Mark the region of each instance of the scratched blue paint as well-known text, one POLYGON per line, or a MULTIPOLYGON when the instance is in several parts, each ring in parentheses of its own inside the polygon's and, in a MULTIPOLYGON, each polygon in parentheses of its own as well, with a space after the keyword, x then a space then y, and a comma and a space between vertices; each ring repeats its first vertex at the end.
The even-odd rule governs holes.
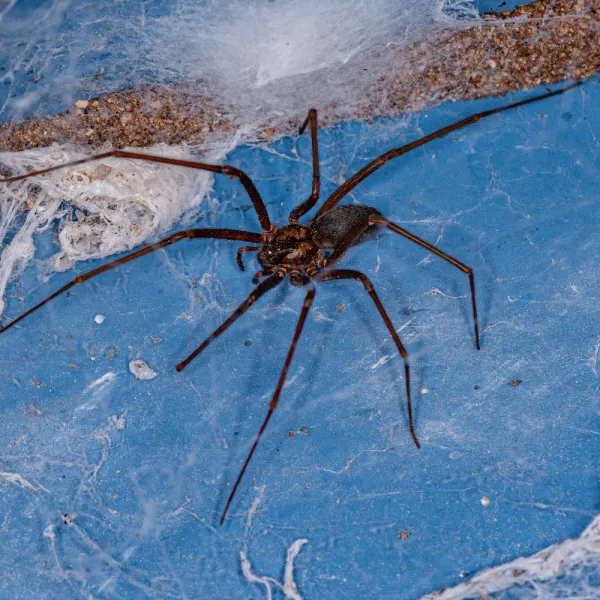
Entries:
MULTIPOLYGON (((49 305, 1 339, 2 471, 20 474, 38 490, 31 493, 18 484, 0 483, 1 598, 260 597, 261 590, 243 580, 238 559, 245 539, 245 513, 263 485, 264 497, 247 536, 248 554, 256 573, 281 578, 286 548, 297 538, 309 539, 296 562, 298 587, 305 598, 359 597, 412 598, 518 556, 529 554, 581 531, 598 507, 598 410, 597 386, 599 218, 597 210, 600 109, 598 81, 593 80, 563 96, 492 118, 417 150, 376 173, 347 199, 369 204, 475 269, 483 333, 481 352, 474 348, 466 280, 460 272, 390 234, 351 251, 344 265, 363 270, 371 278, 412 356, 420 452, 412 446, 407 432, 401 365, 367 295, 352 282, 321 285, 281 401, 223 528, 218 527, 219 513, 265 411, 302 301, 303 291, 283 286, 264 299, 181 375, 173 369, 251 290, 250 275, 238 273, 231 242, 186 242, 106 274, 49 305), (128 371, 129 360, 140 357, 159 375, 151 381, 138 381, 128 371), (109 373, 114 377, 99 393, 89 385, 109 373), (64 525, 63 514, 73 515, 74 525, 64 525)), ((471 113, 504 102, 498 99, 441 106, 412 119, 346 124, 320 132, 324 197, 375 154, 471 113)), ((255 177, 277 224, 310 189, 309 144, 306 138, 235 150, 227 160, 255 177)), ((213 197, 219 203, 214 216, 205 215, 201 224, 257 230, 256 220, 237 184, 217 180, 213 197)), ((89 263, 40 284, 32 267, 10 288, 7 316, 13 316, 97 263, 89 263)), ((39 242, 42 255, 51 251, 50 233, 39 242)))
MULTIPOLYGON (((282 580, 286 549, 298 538, 309 539, 296 560, 296 582, 303 598, 416 598, 439 587, 453 585, 483 568, 529 554, 581 532, 598 509, 598 300, 600 255, 598 202, 600 87, 595 79, 566 95, 488 119, 394 161, 357 188, 347 200, 366 203, 475 268, 482 329, 482 351, 474 347, 466 278, 457 270, 391 234, 352 250, 343 265, 363 270, 373 282, 411 354, 417 430, 424 448, 416 451, 407 432, 402 365, 366 293, 352 281, 321 285, 277 412, 250 467, 224 528, 217 525, 226 497, 263 418, 302 303, 303 291, 283 286, 270 294, 180 375, 173 368, 249 294, 254 263, 249 261, 250 274, 237 271, 233 242, 184 242, 104 275, 58 299, 0 338, 0 473, 17 474, 24 479, 0 477, 0 599, 141 598, 261 598, 264 589, 244 581, 239 554, 246 546, 255 573, 282 580), (127 364, 140 357, 159 375, 150 381, 135 380, 127 364), (248 532, 246 513, 264 485, 263 498, 248 532)), ((442 106, 409 119, 346 124, 320 132, 324 197, 375 155, 477 111, 505 102, 502 98, 442 106)), ((276 224, 310 191, 310 149, 307 137, 236 150, 226 159, 255 179, 276 224)), ((200 226, 259 228, 245 195, 235 182, 216 180, 211 207, 200 214, 200 226)), ((77 275, 104 262, 98 260, 40 283, 34 265, 9 289, 5 318, 15 316, 77 275)), ((52 231, 37 238, 40 259, 54 253, 52 231)))

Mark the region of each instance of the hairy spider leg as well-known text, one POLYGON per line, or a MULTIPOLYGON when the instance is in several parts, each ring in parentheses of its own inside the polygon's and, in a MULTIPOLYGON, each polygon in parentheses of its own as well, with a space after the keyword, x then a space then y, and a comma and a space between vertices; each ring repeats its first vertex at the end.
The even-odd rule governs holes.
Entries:
POLYGON ((249 196, 257 214, 261 227, 266 232, 273 231, 273 226, 270 221, 266 207, 257 189, 249 177, 242 171, 234 167, 213 165, 197 162, 118 150, 108 152, 63 164, 17 176, 0 179, 0 183, 8 183, 51 172, 61 169, 71 167, 106 158, 112 157, 125 158, 173 165, 202 170, 237 178, 245 188, 249 196))
POLYGON ((514 103, 477 113, 436 131, 419 139, 397 148, 387 151, 362 168, 336 190, 332 194, 320 208, 311 220, 311 224, 323 214, 331 209, 356 186, 388 161, 407 153, 429 142, 439 138, 468 125, 477 122, 483 118, 561 94, 581 84, 578 80, 573 84, 561 89, 514 103))
POLYGON ((311 194, 306 201, 294 208, 289 215, 289 223, 297 223, 300 218, 314 207, 319 198, 320 192, 320 174, 318 144, 318 130, 317 113, 316 109, 310 109, 307 117, 299 131, 300 136, 304 131, 310 121, 311 140, 312 146, 313 178, 311 194))
POLYGON ((295 351, 297 343, 301 334, 309 311, 314 299, 315 293, 314 284, 307 279, 307 285, 308 289, 292 341, 286 358, 273 396, 269 406, 268 412, 258 432, 254 442, 235 483, 227 501, 220 520, 220 524, 222 525, 226 517, 228 510, 249 463, 274 411, 277 406, 281 391, 295 351))
POLYGON ((370 280, 363 273, 353 270, 343 269, 319 273, 314 279, 316 282, 324 282, 332 280, 349 279, 355 279, 362 283, 365 289, 370 295, 394 342, 404 362, 406 388, 407 402, 407 411, 410 433, 417 448, 421 447, 414 430, 411 397, 410 374, 408 359, 408 354, 397 333, 374 288, 370 280))
POLYGON ((233 312, 231 316, 214 331, 204 342, 176 367, 177 371, 181 371, 205 349, 211 342, 222 334, 226 330, 243 314, 251 307, 254 302, 260 298, 263 294, 272 289, 280 283, 286 275, 284 271, 277 271, 274 275, 260 283, 251 293, 245 301, 233 312))
POLYGON ((370 225, 377 225, 386 227, 392 231, 403 236, 433 253, 442 258, 468 275, 469 279, 472 303, 475 337, 477 350, 481 350, 480 341, 477 310, 474 278, 473 269, 416 236, 405 229, 391 222, 384 217, 372 215, 354 227, 326 261, 325 268, 330 267, 336 264, 340 260, 354 240, 370 225))
POLYGON ((248 246, 241 246, 237 251, 236 255, 236 259, 238 266, 243 273, 245 269, 242 258, 242 254, 245 252, 256 252, 260 251, 262 247, 248 246))
POLYGON ((257 284, 262 277, 273 274, 273 272, 276 270, 272 267, 268 268, 265 268, 256 272, 251 281, 252 281, 253 284, 257 284))
POLYGON ((100 274, 157 250, 185 239, 202 239, 206 238, 221 239, 259 243, 263 241, 263 235, 261 234, 237 230, 225 229, 192 229, 175 233, 153 245, 147 246, 116 260, 92 270, 79 276, 29 310, 0 329, 1 334, 50 301, 72 287, 80 284, 100 274))

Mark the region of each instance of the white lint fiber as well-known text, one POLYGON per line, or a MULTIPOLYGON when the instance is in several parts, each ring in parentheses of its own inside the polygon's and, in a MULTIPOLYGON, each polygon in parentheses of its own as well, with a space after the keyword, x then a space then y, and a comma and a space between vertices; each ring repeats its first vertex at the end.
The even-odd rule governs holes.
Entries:
MULTIPOLYGON (((441 29, 460 28, 479 20, 473 0, 366 0, 321 2, 317 0, 195 1, 129 3, 52 1, 34 9, 13 0, 0 9, 0 54, 6 62, 0 73, 0 80, 8 93, 0 108, 0 121, 16 121, 25 116, 51 114, 72 106, 75 100, 139 85, 176 85, 215 98, 221 106, 230 107, 237 125, 228 136, 210 137, 199 147, 153 147, 149 153, 190 158, 199 153, 204 162, 218 162, 242 140, 252 138, 265 127, 304 117, 307 106, 334 106, 342 115, 361 105, 364 87, 389 67, 388 49, 429 37, 441 29), (28 72, 26 85, 18 74, 28 72)), ((0 298, 4 297, 6 286, 34 257, 34 234, 58 224, 57 253, 39 269, 43 275, 71 268, 77 261, 105 257, 128 250, 173 227, 183 216, 200 204, 212 180, 206 173, 144 162, 110 159, 0 187, 0 241, 5 247, 0 259, 0 298)), ((63 163, 85 156, 79 149, 53 147, 0 155, 2 173, 14 175, 63 163)))
POLYGON ((465 600, 469 598, 521 599, 538 600, 546 600, 554 598, 564 598, 592 600, 600 598, 600 584, 598 566, 600 559, 600 517, 596 517, 579 538, 566 540, 541 551, 530 557, 520 558, 500 566, 484 570, 472 578, 457 586, 425 596, 422 600, 465 600))
POLYGON ((289 546, 285 565, 283 584, 270 577, 257 575, 253 570, 251 563, 248 557, 248 541, 253 519, 257 512, 260 504, 264 499, 265 486, 261 486, 247 513, 244 538, 244 548, 240 552, 240 560, 242 573, 248 582, 262 585, 264 587, 267 600, 273 600, 273 588, 278 589, 284 594, 286 600, 302 600, 302 596, 299 593, 297 585, 294 579, 294 562, 301 550, 302 546, 308 543, 308 539, 298 539, 289 546))

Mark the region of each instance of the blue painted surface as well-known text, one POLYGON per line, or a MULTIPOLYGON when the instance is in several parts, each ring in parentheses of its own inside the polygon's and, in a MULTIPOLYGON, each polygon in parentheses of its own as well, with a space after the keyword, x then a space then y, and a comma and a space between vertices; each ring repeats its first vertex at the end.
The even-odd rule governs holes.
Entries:
POLYGON ((513 11, 518 7, 531 3, 526 0, 477 0, 477 8, 481 14, 493 11, 513 11))
MULTIPOLYGON (((278 408, 223 527, 217 522, 227 496, 264 415, 302 303, 303 291, 284 286, 264 298, 181 375, 173 368, 249 294, 255 263, 242 275, 235 265, 235 242, 184 242, 103 275, 61 297, 0 338, 1 472, 18 473, 37 490, 30 493, 21 481, 0 483, 0 598, 259 598, 264 590, 243 580, 239 557, 246 544, 254 572, 282 579, 286 548, 299 537, 309 539, 296 561, 296 582, 304 598, 415 598, 439 587, 453 585, 483 568, 528 554, 581 532, 598 508, 599 414, 597 362, 599 265, 598 162, 600 150, 600 86, 595 79, 566 95, 487 119, 392 162, 356 189, 348 201, 367 203, 475 269, 483 335, 481 352, 474 349, 467 280, 458 270, 391 234, 352 250, 342 265, 363 270, 373 281, 412 358, 420 452, 412 446, 407 429, 401 362, 366 293, 354 282, 321 284, 278 408), (140 357, 159 375, 151 381, 137 381, 127 368, 130 360, 140 357), (263 485, 265 495, 247 532, 245 514, 263 485), (110 372, 112 383, 89 387, 110 372)), ((375 155, 505 99, 444 105, 410 119, 346 124, 320 132, 324 197, 375 155)), ((307 136, 266 146, 239 148, 227 158, 255 179, 276 224, 310 191, 310 148, 307 136)), ((239 184, 218 180, 201 224, 258 230, 258 223, 239 184)), ((33 266, 10 289, 6 318, 15 316, 76 276, 102 263, 94 261, 40 284, 33 266)), ((52 252, 52 233, 38 240, 40 258, 52 252)))

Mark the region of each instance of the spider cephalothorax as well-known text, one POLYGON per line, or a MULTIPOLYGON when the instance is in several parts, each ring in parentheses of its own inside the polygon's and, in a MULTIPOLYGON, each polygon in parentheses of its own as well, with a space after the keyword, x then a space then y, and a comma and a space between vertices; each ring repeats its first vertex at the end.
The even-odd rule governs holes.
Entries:
POLYGON ((258 260, 263 268, 262 274, 267 274, 279 269, 287 273, 316 273, 315 264, 323 264, 324 256, 313 240, 310 228, 304 225, 296 224, 290 224, 276 230, 274 233, 270 234, 268 242, 258 251, 258 260))
POLYGON ((353 230, 357 229, 358 233, 352 240, 352 244, 361 241, 367 231, 375 226, 368 222, 369 217, 382 216, 376 208, 359 204, 336 206, 308 226, 297 223, 291 223, 275 230, 266 236, 267 240, 263 248, 257 248, 244 246, 238 250, 240 269, 245 270, 241 261, 241 252, 258 251, 258 260, 263 269, 252 278, 256 282, 262 277, 277 271, 283 274, 289 273, 292 285, 303 285, 304 280, 301 275, 313 277, 327 264, 326 251, 332 251, 339 247, 353 230))
POLYGON ((333 192, 306 226, 298 221, 314 207, 319 197, 320 185, 317 134, 317 112, 312 108, 299 133, 310 123, 313 158, 313 173, 312 192, 308 199, 291 211, 287 225, 277 229, 271 222, 263 200, 249 177, 236 167, 220 166, 117 150, 27 174, 0 179, 0 183, 7 183, 104 158, 117 157, 163 163, 202 170, 237 178, 245 188, 255 208, 263 234, 231 229, 191 229, 175 233, 159 242, 126 255, 112 262, 81 275, 29 310, 0 329, 2 333, 63 292, 117 266, 185 239, 221 239, 248 242, 257 245, 240 247, 237 252, 237 263, 244 271, 243 252, 255 252, 263 269, 254 276, 255 283, 265 277, 236 311, 192 353, 176 367, 180 372, 257 300, 288 277, 292 285, 305 286, 307 291, 293 338, 265 418, 230 494, 221 517, 222 523, 251 458, 278 402, 293 355, 315 295, 314 283, 350 279, 359 281, 371 297, 404 362, 408 424, 415 446, 420 447, 413 426, 408 355, 370 280, 364 274, 354 270, 333 268, 351 245, 357 243, 373 228, 384 227, 406 238, 447 261, 469 277, 474 324, 476 347, 480 348, 473 270, 469 267, 387 219, 375 208, 358 204, 336 206, 353 188, 388 161, 429 142, 485 117, 538 100, 554 96, 574 87, 577 83, 563 89, 473 115, 406 145, 388 151, 365 166, 333 192))

